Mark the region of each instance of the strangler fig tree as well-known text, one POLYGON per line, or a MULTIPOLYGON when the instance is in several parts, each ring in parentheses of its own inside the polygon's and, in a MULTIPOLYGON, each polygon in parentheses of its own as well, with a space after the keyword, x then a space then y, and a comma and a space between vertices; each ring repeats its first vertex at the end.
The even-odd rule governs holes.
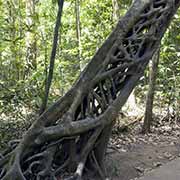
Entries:
POLYGON ((11 141, 8 148, 0 155, 0 179, 5 180, 47 180, 64 179, 68 180, 77 179, 88 179, 86 178, 94 179, 98 176, 101 179, 106 179, 107 175, 105 171, 104 163, 104 157, 111 130, 119 111, 124 104, 141 77, 150 59, 159 47, 162 38, 180 4, 180 0, 134 0, 130 8, 124 17, 120 19, 115 29, 94 56, 71 89, 65 95, 59 99, 38 118, 20 141, 11 141))

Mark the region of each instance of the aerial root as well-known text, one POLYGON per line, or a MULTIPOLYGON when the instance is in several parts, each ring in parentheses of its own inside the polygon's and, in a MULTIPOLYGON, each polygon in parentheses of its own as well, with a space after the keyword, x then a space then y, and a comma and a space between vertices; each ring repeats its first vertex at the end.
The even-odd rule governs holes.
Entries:
POLYGON ((55 176, 58 176, 60 174, 61 170, 68 166, 68 165, 70 162, 70 158, 66 159, 68 160, 64 160, 66 161, 59 167, 58 168, 55 172, 55 176))
POLYGON ((47 142, 43 144, 39 145, 34 144, 34 146, 28 145, 27 141, 20 143, 17 141, 10 142, 9 145, 11 148, 11 152, 9 148, 5 154, 0 154, 0 180, 30 180, 37 179, 35 180, 51 179, 55 180, 62 175, 64 179, 71 180, 75 179, 77 180, 81 180, 85 174, 93 173, 95 169, 99 172, 100 176, 104 178, 105 176, 98 166, 94 157, 91 163, 90 158, 92 159, 92 152, 97 148, 98 144, 98 139, 101 135, 104 129, 103 123, 101 126, 96 126, 96 128, 91 129, 83 133, 78 134, 74 134, 73 131, 71 136, 61 137, 60 139, 56 139, 56 141, 47 142), (66 144, 70 143, 70 146, 72 142, 74 143, 73 150, 74 153, 72 155, 72 151, 66 152, 66 144), (66 172, 70 173, 68 177, 63 176, 66 176, 66 172), (93 169, 92 171, 91 166, 93 169))
MULTIPOLYGON (((14 158, 14 161, 12 165, 10 165, 10 169, 5 170, 7 171, 4 177, 2 175, 2 180, 26 180, 25 176, 24 176, 20 166, 20 160, 18 152, 17 154, 14 158)), ((13 160, 13 155, 12 158, 13 160)))
POLYGON ((98 172, 102 180, 103 180, 107 179, 105 178, 105 174, 99 164, 95 156, 94 151, 92 153, 92 159, 94 160, 95 164, 94 163, 95 169, 97 169, 98 172))
POLYGON ((34 175, 38 177, 36 178, 39 179, 44 178, 50 176, 51 178, 55 178, 55 176, 52 170, 51 166, 53 161, 54 155, 56 151, 56 146, 51 146, 53 147, 50 147, 44 151, 34 155, 28 158, 24 163, 25 166, 27 166, 29 167, 25 170, 24 175, 27 177, 33 177, 34 175))
POLYGON ((3 169, 0 169, 0 179, 4 176, 6 172, 5 168, 1 168, 3 169))
POLYGON ((12 140, 8 142, 8 146, 13 149, 15 149, 20 142, 20 139, 14 139, 16 140, 12 140))

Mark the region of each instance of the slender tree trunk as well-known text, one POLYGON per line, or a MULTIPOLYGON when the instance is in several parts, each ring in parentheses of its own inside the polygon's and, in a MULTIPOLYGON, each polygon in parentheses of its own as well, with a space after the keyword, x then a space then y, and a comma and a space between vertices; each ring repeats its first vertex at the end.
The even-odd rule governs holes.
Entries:
POLYGON ((11 49, 12 57, 11 55, 12 62, 10 66, 11 66, 9 74, 10 76, 10 81, 12 86, 12 82, 14 81, 14 77, 18 77, 16 75, 17 68, 16 67, 16 63, 14 63, 18 60, 16 59, 17 57, 17 52, 15 46, 16 48, 16 41, 15 41, 17 33, 16 35, 16 29, 15 25, 16 21, 16 18, 14 14, 15 10, 14 12, 14 7, 13 7, 11 2, 10 10, 10 14, 9 14, 11 17, 10 16, 11 20, 11 26, 12 26, 10 30, 10 36, 12 40, 11 45, 11 49))
POLYGON ((149 64, 149 87, 146 99, 146 105, 144 119, 143 129, 142 132, 145 133, 149 133, 150 131, 151 126, 153 118, 153 105, 155 89, 156 80, 157 76, 158 66, 159 62, 160 50, 157 50, 149 64))
POLYGON ((78 53, 78 57, 80 69, 81 72, 84 68, 84 66, 82 60, 81 56, 82 57, 81 42, 81 29, 80 14, 80 0, 75 0, 75 6, 76 22, 76 35, 77 41, 78 53))
POLYGON ((35 7, 35 0, 26 0, 26 25, 27 29, 26 36, 26 63, 25 72, 25 76, 28 76, 31 72, 32 70, 36 70, 37 66, 36 58, 37 54, 37 49, 36 28, 36 23, 35 18, 36 14, 35 7))
POLYGON ((117 23, 120 17, 120 10, 117 0, 112 0, 113 14, 113 19, 114 23, 117 23))
POLYGON ((8 18, 9 24, 10 26, 9 31, 10 47, 11 55, 10 53, 11 59, 11 63, 7 67, 6 71, 8 75, 7 76, 8 81, 7 84, 9 83, 10 86, 15 84, 14 79, 18 79, 19 70, 17 61, 18 61, 17 45, 17 43, 18 31, 16 26, 17 20, 15 12, 16 13, 15 5, 17 5, 17 4, 16 0, 15 2, 11 1, 7 1, 6 3, 5 1, 8 11, 8 18))
MULTIPOLYGON (((25 46, 20 43, 20 45, 18 45, 18 60, 17 64, 19 68, 18 68, 17 72, 18 74, 18 78, 16 79, 20 80, 23 80, 24 76, 24 69, 25 71, 24 67, 25 61, 23 55, 22 50, 24 47, 25 46), (22 64, 23 64, 23 67, 24 68, 20 68, 22 64), (22 62, 23 60, 23 63, 22 62)), ((24 26, 24 23, 22 22, 23 16, 23 12, 20 10, 23 9, 23 3, 22 1, 18 1, 18 12, 16 16, 20 17, 18 19, 19 28, 18 32, 19 30, 18 34, 20 35, 18 35, 20 39, 23 39, 24 29, 23 30, 24 26)))
POLYGON ((55 62, 56 52, 58 43, 59 31, 61 24, 62 11, 63 9, 64 0, 58 0, 58 11, 57 16, 56 23, 54 31, 54 36, 52 48, 50 60, 50 64, 49 69, 48 76, 45 83, 45 94, 43 100, 42 105, 40 109, 40 114, 42 114, 45 110, 47 106, 48 98, 51 85, 53 77, 54 66, 55 62))
POLYGON ((42 45, 44 48, 44 75, 45 83, 47 81, 48 75, 48 54, 47 39, 46 34, 43 32, 41 32, 42 44, 42 45))

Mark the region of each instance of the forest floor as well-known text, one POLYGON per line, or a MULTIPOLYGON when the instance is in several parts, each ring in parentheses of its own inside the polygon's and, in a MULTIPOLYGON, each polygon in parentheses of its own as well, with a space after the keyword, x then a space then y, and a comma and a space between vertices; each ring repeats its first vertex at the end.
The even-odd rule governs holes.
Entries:
MULTIPOLYGON (((126 116, 118 119, 114 129, 112 135, 110 142, 108 146, 106 160, 106 165, 108 174, 111 180, 133 180, 139 177, 143 176, 148 172, 165 164, 175 159, 180 156, 180 119, 170 116, 164 115, 166 116, 155 116, 153 121, 152 132, 144 136, 141 132, 143 123, 143 118, 138 116, 138 118, 126 116)), ((18 138, 22 136, 23 131, 27 130, 32 122, 30 120, 34 119, 30 114, 29 119, 25 118, 22 120, 17 121, 18 117, 10 118, 5 118, 3 115, 0 119, 0 149, 6 146, 9 140, 14 138, 18 138)))
POLYGON ((180 119, 173 118, 167 117, 169 118, 163 117, 156 117, 154 121, 152 129, 152 133, 145 135, 141 134, 142 124, 142 119, 138 119, 134 121, 133 125, 127 126, 125 125, 121 126, 121 131, 125 132, 119 132, 118 127, 114 129, 112 138, 108 147, 106 163, 108 173, 112 180, 129 180, 136 179, 139 177, 143 176, 148 172, 165 164, 175 159, 180 156, 180 119))

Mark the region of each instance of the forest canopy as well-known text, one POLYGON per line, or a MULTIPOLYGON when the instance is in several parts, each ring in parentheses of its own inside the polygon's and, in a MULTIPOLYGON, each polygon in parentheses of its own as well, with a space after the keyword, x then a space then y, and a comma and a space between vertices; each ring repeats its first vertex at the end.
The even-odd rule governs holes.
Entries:
MULTIPOLYGON (((24 107, 30 109, 38 109, 41 105, 44 92, 44 84, 47 74, 52 43, 54 26, 57 12, 57 5, 56 1, 41 1, 9 0, 0 2, 0 8, 1 12, 0 21, 0 73, 0 111, 5 114, 9 111, 13 112, 24 107)), ((62 96, 73 83, 81 71, 89 61, 107 37, 117 22, 117 18, 123 16, 132 1, 117 1, 119 10, 115 13, 112 1, 108 0, 88 1, 79 1, 79 4, 75 3, 77 1, 65 1, 62 18, 62 25, 59 38, 54 70, 54 76, 49 98, 49 103, 58 96, 62 96), (77 5, 79 6, 80 38, 80 44, 78 43, 77 26, 77 5)), ((162 103, 162 106, 170 104, 178 113, 180 92, 179 84, 180 80, 180 51, 179 47, 180 37, 180 12, 178 11, 173 21, 162 42, 159 70, 158 77, 158 82, 156 99, 162 103)), ((141 80, 137 94, 144 97, 147 89, 148 81, 148 71, 142 80, 141 80)))

